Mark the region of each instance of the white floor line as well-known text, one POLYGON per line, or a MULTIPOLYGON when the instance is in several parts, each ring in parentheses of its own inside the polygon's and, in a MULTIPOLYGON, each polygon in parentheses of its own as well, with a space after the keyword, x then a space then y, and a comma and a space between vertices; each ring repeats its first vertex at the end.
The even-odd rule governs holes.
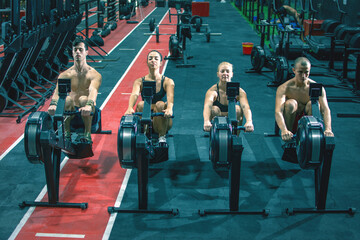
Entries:
POLYGON ((23 134, 7 149, 0 157, 0 162, 4 157, 5 159, 5 157, 18 143, 24 138, 24 134, 23 134))
POLYGON ((80 239, 85 238, 85 235, 83 234, 69 234, 53 233, 36 233, 35 237, 43 237, 60 238, 73 238, 80 239))

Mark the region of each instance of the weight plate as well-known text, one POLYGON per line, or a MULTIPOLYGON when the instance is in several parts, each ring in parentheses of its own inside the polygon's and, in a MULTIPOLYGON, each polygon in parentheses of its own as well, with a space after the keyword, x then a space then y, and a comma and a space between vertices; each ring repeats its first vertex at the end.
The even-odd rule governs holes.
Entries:
POLYGON ((274 80, 275 83, 280 84, 284 82, 288 79, 289 70, 289 66, 286 58, 281 56, 279 57, 277 57, 275 61, 274 80))
POLYGON ((176 36, 177 35, 171 35, 169 39, 169 49, 170 55, 171 57, 175 57, 175 58, 179 57, 180 53, 180 47, 179 42, 176 36))
POLYGON ((159 26, 156 26, 156 42, 159 43, 159 37, 160 35, 159 30, 159 26))
POLYGON ((197 17, 195 26, 196 32, 200 32, 202 24, 202 22, 199 17, 198 19, 197 17))
POLYGON ((210 42, 211 38, 211 31, 209 27, 207 27, 206 30, 205 34, 204 34, 206 38, 206 42, 210 42))
POLYGON ((196 32, 200 32, 201 26, 202 26, 202 22, 203 22, 201 17, 197 15, 196 15, 192 17, 191 18, 190 23, 192 27, 196 29, 196 32))
POLYGON ((260 46, 254 46, 251 53, 251 63, 255 71, 260 72, 261 70, 264 66, 265 62, 265 58, 266 58, 264 49, 260 46))
POLYGON ((111 27, 110 27, 113 32, 117 27, 117 23, 115 21, 111 23, 111 27))
POLYGON ((181 23, 185 24, 189 24, 191 19, 191 15, 189 14, 183 13, 180 18, 181 22, 181 23))
POLYGON ((149 24, 150 33, 151 31, 152 33, 155 29, 155 18, 151 18, 149 24))

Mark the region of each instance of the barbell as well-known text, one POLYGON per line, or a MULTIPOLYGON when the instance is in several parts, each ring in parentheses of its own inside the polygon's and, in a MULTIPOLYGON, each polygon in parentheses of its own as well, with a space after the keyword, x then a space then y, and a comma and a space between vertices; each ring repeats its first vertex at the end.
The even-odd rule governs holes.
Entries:
MULTIPOLYGON (((205 33, 190 33, 193 35, 204 35, 206 37, 206 41, 209 42, 210 42, 211 38, 211 36, 222 36, 222 33, 212 33, 209 27, 207 27, 205 33)), ((156 37, 156 42, 159 43, 159 36, 162 35, 172 35, 174 34, 166 33, 160 33, 159 28, 159 26, 156 26, 155 29, 155 33, 144 33, 144 35, 149 36, 155 35, 156 37)))
MULTIPOLYGON (((191 26, 196 29, 196 32, 200 32, 201 27, 204 26, 209 26, 209 24, 203 24, 202 18, 199 16, 196 15, 192 17, 191 18, 188 23, 190 23, 191 26)), ((151 18, 149 22, 149 28, 150 32, 153 32, 155 29, 156 25, 179 25, 177 24, 172 23, 166 24, 156 24, 155 22, 155 18, 151 18)))

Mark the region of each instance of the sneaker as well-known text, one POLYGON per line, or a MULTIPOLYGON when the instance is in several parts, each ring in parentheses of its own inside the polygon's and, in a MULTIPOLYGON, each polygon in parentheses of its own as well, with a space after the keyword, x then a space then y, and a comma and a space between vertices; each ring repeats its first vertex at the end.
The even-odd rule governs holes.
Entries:
POLYGON ((80 142, 83 137, 84 139, 84 134, 82 133, 77 133, 77 138, 76 136, 75 142, 80 142))
POLYGON ((165 146, 167 146, 167 142, 165 134, 164 136, 159 136, 158 140, 159 144, 159 146, 167 147, 165 146))
POLYGON ((71 132, 69 131, 65 131, 64 134, 65 140, 70 141, 71 141, 71 132))
POLYGON ((91 137, 91 133, 85 133, 87 134, 82 133, 78 133, 78 135, 75 141, 75 142, 82 143, 91 144, 93 143, 91 137))
POLYGON ((166 143, 167 141, 166 140, 166 136, 165 135, 163 136, 159 136, 158 140, 160 144, 162 142, 166 143))
POLYGON ((91 133, 85 133, 84 135, 84 139, 87 141, 85 142, 92 143, 91 133))

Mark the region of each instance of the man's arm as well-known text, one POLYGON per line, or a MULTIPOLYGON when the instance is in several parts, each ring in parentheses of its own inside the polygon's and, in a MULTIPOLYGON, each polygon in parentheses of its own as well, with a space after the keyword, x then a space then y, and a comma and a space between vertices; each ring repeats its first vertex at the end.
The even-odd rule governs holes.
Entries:
POLYGON ((331 126, 331 112, 329 107, 328 104, 326 96, 326 92, 324 88, 322 88, 322 95, 319 97, 320 111, 323 117, 325 128, 324 132, 325 136, 334 136, 331 126))
POLYGON ((251 132, 254 131, 254 128, 252 120, 252 114, 248 101, 246 92, 242 89, 240 87, 239 92, 239 100, 243 114, 246 119, 245 128, 247 132, 251 132))
POLYGON ((284 105, 286 100, 285 89, 286 91, 286 85, 282 84, 284 85, 279 86, 276 93, 275 106, 275 119, 278 126, 281 131, 281 136, 284 141, 288 141, 292 139, 293 135, 292 132, 287 129, 283 113, 284 109, 284 105))
MULTIPOLYGON (((52 97, 52 101, 56 101, 57 102, 59 98, 58 91, 58 81, 56 84, 56 88, 55 89, 52 97)), ((60 76, 59 77, 60 79, 60 76)))
POLYGON ((211 112, 214 100, 217 96, 215 95, 217 95, 216 91, 214 91, 211 89, 209 89, 206 94, 204 104, 203 116, 204 120, 204 125, 203 129, 206 131, 210 131, 211 125, 212 127, 210 116, 211 118, 211 112))
POLYGON ((167 107, 164 111, 164 117, 171 117, 173 114, 174 95, 174 89, 175 85, 173 80, 169 78, 166 78, 166 80, 164 83, 164 88, 166 92, 167 100, 167 107))
POLYGON ((82 116, 90 116, 91 112, 95 111, 94 110, 94 107, 96 104, 97 97, 99 89, 101 85, 102 79, 102 75, 97 72, 95 72, 92 77, 89 88, 89 93, 87 102, 85 106, 80 108, 79 111, 80 111, 82 116))
POLYGON ((98 92, 100 88, 102 81, 102 77, 98 72, 95 77, 91 82, 91 83, 89 87, 89 91, 88 100, 90 100, 96 103, 97 95, 98 97, 98 92))
MULTIPOLYGON (((56 87, 53 94, 50 105, 48 109, 48 113, 51 115, 54 115, 57 107, 57 103, 59 98, 58 91, 58 81, 56 84, 56 87)), ((64 74, 65 73, 61 73, 58 78, 58 79, 65 78, 66 78, 64 74)))
POLYGON ((129 99, 129 103, 128 108, 125 113, 124 115, 127 115, 135 113, 133 108, 135 105, 137 101, 139 94, 140 96, 140 91, 142 82, 141 78, 137 79, 136 79, 133 85, 133 89, 129 99))

